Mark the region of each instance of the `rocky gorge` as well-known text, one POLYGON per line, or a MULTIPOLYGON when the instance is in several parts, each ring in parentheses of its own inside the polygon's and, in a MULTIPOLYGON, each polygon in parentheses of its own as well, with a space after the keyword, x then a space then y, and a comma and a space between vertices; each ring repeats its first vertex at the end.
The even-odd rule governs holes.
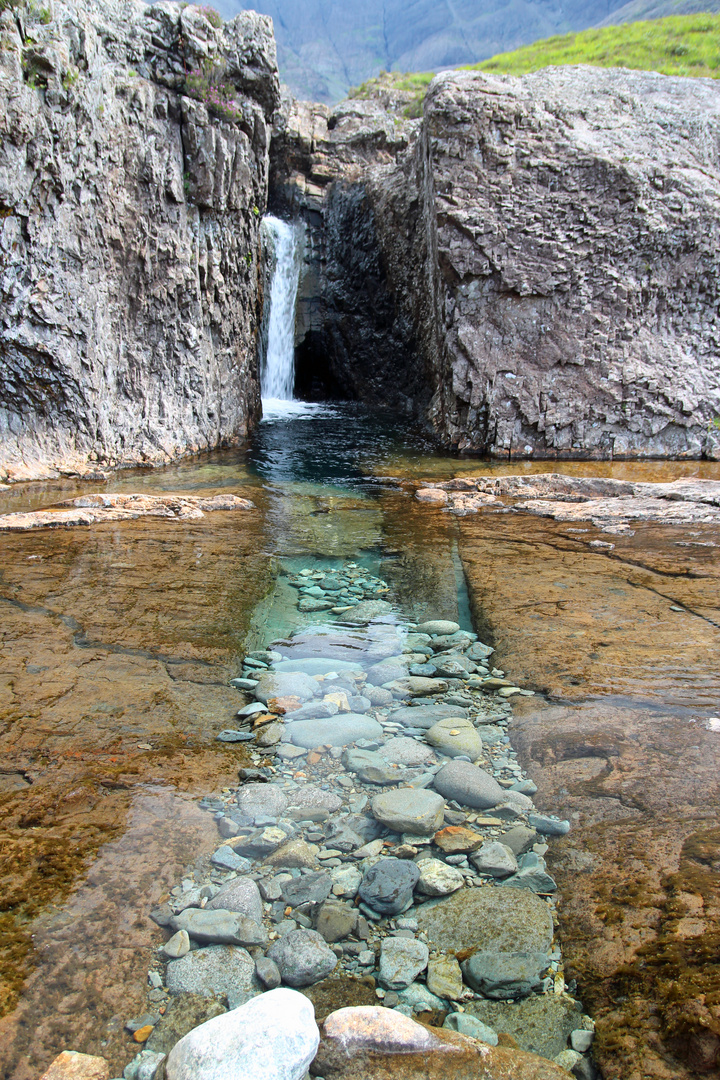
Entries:
POLYGON ((685 1080, 717 1070, 720 1041, 717 988, 717 665, 718 383, 716 327, 717 91, 711 83, 621 72, 555 71, 517 80, 453 73, 437 78, 417 119, 408 95, 383 91, 327 109, 280 92, 270 23, 249 12, 224 25, 212 10, 166 3, 7 9, 0 13, 1 404, 1 794, 8 873, 0 915, 0 1058, 4 1080, 188 1078, 265 1052, 282 1078, 414 1075, 549 1079, 567 1074, 611 1080, 685 1080), (288 412, 258 420, 271 269, 260 228, 266 208, 305 226, 295 325, 296 392, 321 403, 283 402, 288 412), (483 452, 496 461, 460 462, 447 449, 483 452), (685 458, 661 465, 623 458, 685 458))

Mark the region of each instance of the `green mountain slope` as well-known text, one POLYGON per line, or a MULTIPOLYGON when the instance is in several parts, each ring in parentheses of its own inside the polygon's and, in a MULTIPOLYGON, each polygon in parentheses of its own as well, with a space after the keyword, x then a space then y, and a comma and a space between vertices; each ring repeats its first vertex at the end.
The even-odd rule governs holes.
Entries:
POLYGON ((622 67, 639 70, 650 70, 669 75, 720 78, 720 15, 704 14, 672 16, 655 20, 627 23, 553 37, 491 58, 468 68, 496 73, 522 74, 550 66, 585 64, 602 67, 622 67))
MULTIPOLYGON (((582 64, 601 67, 622 67, 679 76, 720 78, 720 15, 702 13, 621 24, 548 38, 510 52, 501 53, 477 64, 465 66, 462 70, 477 70, 491 73, 521 75, 547 67, 582 64)), ((350 91, 350 97, 370 97, 388 87, 408 93, 406 113, 410 116, 419 116, 427 87, 434 76, 434 72, 414 73, 385 72, 350 91)), ((633 0, 633 4, 649 4, 652 0, 633 0)))

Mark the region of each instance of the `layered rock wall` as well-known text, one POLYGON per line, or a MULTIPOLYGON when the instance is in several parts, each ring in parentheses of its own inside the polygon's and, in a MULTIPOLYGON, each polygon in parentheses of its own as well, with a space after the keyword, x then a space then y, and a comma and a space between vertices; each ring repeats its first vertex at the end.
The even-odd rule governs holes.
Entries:
POLYGON ((297 209, 317 215, 314 267, 307 277, 312 319, 298 328, 301 343, 310 326, 335 383, 361 399, 406 408, 430 424, 445 445, 505 457, 720 457, 720 433, 710 423, 720 412, 720 256, 720 90, 712 80, 667 78, 653 73, 559 67, 518 79, 471 72, 450 72, 435 79, 427 96, 422 124, 406 120, 404 95, 381 89, 373 100, 344 102, 331 113, 294 106, 294 120, 276 134, 274 193, 282 198, 294 190, 297 209))
POLYGON ((393 168, 375 168, 367 184, 391 285, 403 312, 410 317, 434 394, 427 416, 445 443, 498 455, 549 457, 720 456, 717 430, 707 426, 720 411, 720 255, 720 90, 711 80, 677 79, 626 70, 552 69, 519 79, 458 72, 437 77, 429 90, 421 132, 411 152, 393 168))
POLYGON ((255 340, 259 316, 259 223, 267 198, 270 120, 280 98, 271 20, 246 11, 224 26, 198 8, 162 2, 151 7, 139 2, 50 2, 44 10, 0 12, 0 478, 21 479, 87 469, 89 464, 161 463, 179 455, 241 440, 259 409, 255 340), (199 100, 185 94, 186 74, 199 70, 226 85, 219 108, 201 79, 199 100))

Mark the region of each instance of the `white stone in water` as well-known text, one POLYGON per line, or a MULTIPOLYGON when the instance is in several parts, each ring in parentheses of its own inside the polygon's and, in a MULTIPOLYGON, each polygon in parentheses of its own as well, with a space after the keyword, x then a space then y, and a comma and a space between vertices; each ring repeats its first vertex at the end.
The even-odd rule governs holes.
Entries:
POLYGON ((166 1066, 166 1080, 259 1080, 302 1080, 317 1051, 320 1039, 312 1004, 303 994, 280 987, 265 993, 234 1010, 212 1019, 194 1029, 176 1044, 168 1058, 166 1066))

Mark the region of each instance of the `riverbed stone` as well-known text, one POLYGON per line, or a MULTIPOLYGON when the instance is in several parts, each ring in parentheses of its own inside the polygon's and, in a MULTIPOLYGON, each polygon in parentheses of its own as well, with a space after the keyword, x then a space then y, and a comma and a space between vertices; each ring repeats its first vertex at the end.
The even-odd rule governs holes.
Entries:
POLYGON ((547 953, 551 946, 553 935, 553 921, 547 904, 529 891, 494 887, 477 889, 463 889, 446 898, 423 905, 417 912, 418 926, 439 949, 457 951, 470 948, 491 949, 499 952, 534 951, 547 953))
POLYGON ((404 989, 427 967, 429 955, 428 947, 424 942, 411 938, 387 937, 382 940, 379 968, 379 980, 382 987, 396 991, 404 989))
POLYGON ((360 898, 372 909, 382 915, 400 914, 412 901, 413 890, 419 879, 420 874, 417 864, 411 861, 385 857, 378 862, 365 873, 358 890, 360 898))
POLYGON ((400 736, 389 739, 383 746, 381 752, 383 758, 389 763, 410 766, 417 766, 435 762, 436 758, 432 749, 417 739, 407 736, 400 736))
POLYGON ((215 998, 192 993, 181 993, 170 998, 161 1022, 156 1025, 144 1045, 146 1050, 158 1053, 168 1054, 177 1042, 192 1030, 213 1017, 224 1014, 227 1010, 223 1004, 215 998))
POLYGON ((318 912, 316 923, 317 932, 321 934, 325 941, 331 944, 338 942, 346 938, 355 931, 358 920, 358 914, 357 910, 334 899, 328 899, 321 906, 318 912))
POLYGON ((416 633, 428 635, 432 637, 455 634, 460 631, 460 627, 458 623, 450 620, 429 620, 416 626, 416 633))
POLYGON ((501 834, 497 839, 506 846, 515 854, 516 858, 528 851, 538 839, 536 830, 523 825, 517 825, 501 834))
POLYGON ((467 827, 449 825, 437 832, 434 837, 434 843, 440 850, 449 855, 470 853, 480 848, 484 841, 483 835, 467 827))
POLYGON ((266 704, 273 698, 290 697, 297 698, 302 702, 309 701, 320 695, 320 687, 317 681, 310 676, 299 672, 273 672, 263 671, 258 678, 257 685, 253 692, 257 700, 266 704))
POLYGON ((502 802, 505 795, 504 791, 493 777, 480 767, 466 761, 451 761, 436 774, 434 781, 434 788, 445 798, 454 800, 462 805, 478 809, 489 809, 502 802))
POLYGON ((205 910, 222 909, 243 914, 257 923, 262 924, 263 911, 262 900, 258 886, 252 878, 243 876, 231 881, 222 887, 219 891, 207 904, 205 910))
POLYGON ((326 977, 337 965, 337 958, 328 946, 321 934, 314 930, 301 928, 290 932, 272 944, 266 955, 277 964, 284 984, 294 987, 302 987, 311 985, 326 977))
POLYGON ((263 1080, 301 1080, 315 1056, 319 1041, 319 1034, 311 1002, 301 994, 282 988, 271 990, 236 1009, 208 1021, 195 1029, 178 1042, 169 1055, 166 1065, 166 1080, 257 1080, 260 1061, 263 1080))
POLYGON ((492 1028, 475 1017, 467 1014, 456 1012, 448 1015, 443 1024, 443 1028, 455 1031, 472 1038, 477 1039, 492 1046, 498 1046, 498 1035, 492 1028))
POLYGON ((518 867, 517 859, 511 849, 502 843, 495 841, 488 841, 474 853, 470 856, 470 860, 480 874, 489 875, 498 879, 506 878, 515 873, 518 867))
POLYGON ((276 785, 264 783, 249 783, 242 786, 236 797, 237 804, 242 813, 249 819, 254 821, 256 817, 267 817, 276 818, 282 816, 288 805, 288 801, 282 790, 276 785))
POLYGON ((317 866, 318 846, 311 844, 301 838, 297 838, 289 841, 278 848, 264 859, 265 865, 270 867, 305 868, 313 869, 317 866))
POLYGON ((267 724, 260 728, 256 736, 255 741, 256 746, 260 748, 270 748, 280 743, 284 736, 284 723, 280 721, 276 721, 267 724))
POLYGON ((426 983, 429 990, 440 998, 454 1000, 459 1000, 462 996, 464 989, 460 964, 453 955, 443 955, 429 961, 427 970, 426 983))
POLYGON ((217 909, 213 910, 192 908, 188 908, 172 919, 170 925, 174 931, 185 930, 193 940, 206 944, 221 944, 243 946, 263 946, 267 940, 267 936, 263 926, 248 916, 235 911, 217 909))
POLYGON ((324 871, 320 871, 282 882, 282 896, 287 905, 297 907, 305 903, 322 903, 330 894, 333 882, 330 874, 324 871))
POLYGON ((509 1004, 500 1001, 478 1000, 465 1003, 465 1012, 488 1026, 495 1031, 507 1033, 514 1038, 521 1049, 552 1059, 566 1047, 568 1037, 580 1021, 581 1009, 579 1003, 566 994, 538 994, 509 1004))
POLYGON ((387 618, 393 614, 393 607, 389 602, 381 600, 365 600, 360 602, 344 615, 344 621, 350 623, 365 625, 372 622, 376 619, 387 618))
POLYGON ((395 679, 385 684, 385 688, 391 690, 393 694, 401 698, 423 697, 435 694, 441 694, 447 692, 448 686, 446 681, 439 679, 420 676, 407 676, 402 678, 395 679))
POLYGON ((460 870, 436 858, 422 859, 418 864, 420 875, 416 888, 419 893, 436 897, 449 895, 463 887, 464 883, 464 877, 460 870))
POLYGON ((244 873, 250 870, 251 866, 251 862, 246 858, 236 853, 230 845, 224 844, 217 848, 210 858, 211 864, 225 870, 233 870, 239 873, 244 873))
POLYGON ((332 893, 339 898, 348 899, 354 899, 358 892, 362 877, 362 873, 356 866, 350 865, 345 865, 333 869, 331 872, 332 884, 332 893))
POLYGON ((381 739, 383 735, 382 725, 365 714, 347 713, 325 719, 311 720, 290 723, 286 725, 286 736, 296 745, 310 749, 325 745, 342 747, 355 742, 360 739, 381 739))
POLYGON ((334 672, 339 673, 361 673, 363 669, 360 663, 344 660, 321 657, 304 657, 276 662, 274 666, 277 672, 303 673, 310 676, 325 675, 334 672))
POLYGON ((464 979, 471 988, 491 999, 514 1000, 526 997, 533 992, 542 989, 542 976, 548 965, 548 958, 545 952, 528 951, 522 952, 497 952, 493 950, 482 951, 478 950, 461 964, 464 979))
POLYGON ((263 828, 258 828, 251 833, 233 842, 233 848, 239 854, 253 859, 267 856, 277 848, 286 842, 287 834, 284 830, 276 826, 268 826, 263 828))
POLYGON ((480 757, 482 750, 482 741, 471 721, 459 717, 442 719, 427 731, 425 737, 428 743, 449 757, 467 756, 473 761, 480 757))
POLYGON ((39 1080, 108 1080, 110 1073, 108 1062, 103 1058, 74 1051, 63 1051, 53 1060, 39 1080))
POLYGON ((444 803, 442 796, 435 792, 424 789, 414 789, 406 788, 385 792, 374 796, 371 804, 373 815, 386 826, 396 832, 424 836, 435 833, 443 823, 444 803))
POLYGON ((442 719, 450 717, 466 717, 466 712, 462 707, 447 705, 438 701, 438 703, 402 707, 391 712, 388 716, 388 720, 406 727, 427 730, 442 719))
POLYGON ((570 830, 570 822, 565 819, 559 819, 551 815, 535 813, 531 813, 528 817, 529 824, 539 832, 546 835, 557 836, 565 836, 570 830))
POLYGON ((191 951, 186 956, 167 964, 166 985, 170 994, 193 993, 207 997, 252 991, 258 988, 255 979, 255 965, 253 959, 243 947, 217 945, 191 951))
POLYGON ((313 784, 304 784, 286 795, 289 808, 316 809, 325 809, 332 813, 340 809, 343 800, 334 792, 323 789, 313 784))

